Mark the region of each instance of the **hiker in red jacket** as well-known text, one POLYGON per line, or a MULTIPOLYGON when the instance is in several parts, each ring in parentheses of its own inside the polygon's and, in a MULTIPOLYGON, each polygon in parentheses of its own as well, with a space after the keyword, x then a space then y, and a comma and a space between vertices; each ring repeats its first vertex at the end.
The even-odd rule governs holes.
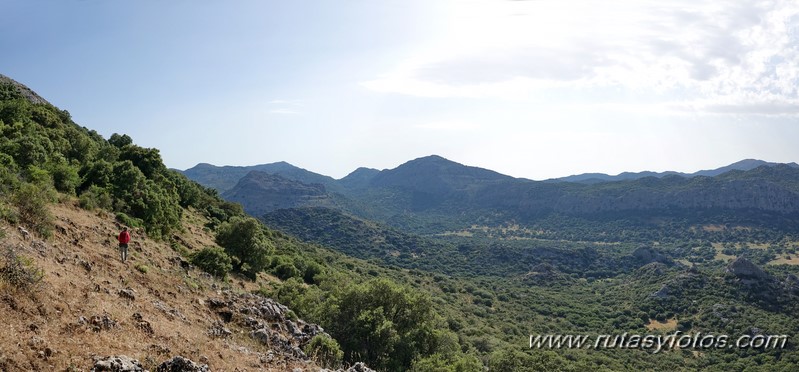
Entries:
POLYGON ((131 238, 127 227, 124 227, 120 233, 118 237, 119 244, 119 248, 122 262, 126 262, 127 254, 128 244, 131 238))

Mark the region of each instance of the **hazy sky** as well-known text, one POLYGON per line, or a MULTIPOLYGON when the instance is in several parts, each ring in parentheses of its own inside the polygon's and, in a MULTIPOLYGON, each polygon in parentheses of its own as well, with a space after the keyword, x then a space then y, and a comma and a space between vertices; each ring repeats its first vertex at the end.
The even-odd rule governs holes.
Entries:
POLYGON ((184 169, 201 162, 219 165, 248 165, 282 161, 339 178, 360 166, 389 169, 413 158, 435 154, 466 164, 489 168, 512 176, 541 179, 586 172, 693 170, 716 168, 748 157, 779 162, 799 161, 799 1, 762 1, 462 0, 216 1, 194 0, 1 0, 0 9, 0 72, 28 85, 52 103, 71 112, 75 121, 108 137, 114 132, 130 134, 140 146, 159 148, 167 166, 184 169))

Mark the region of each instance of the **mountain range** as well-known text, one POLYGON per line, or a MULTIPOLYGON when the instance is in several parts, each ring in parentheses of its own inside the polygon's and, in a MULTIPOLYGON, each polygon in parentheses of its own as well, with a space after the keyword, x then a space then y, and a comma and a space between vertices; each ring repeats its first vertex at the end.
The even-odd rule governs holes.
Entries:
MULTIPOLYGON (((594 183, 637 179, 647 177, 657 177, 659 178, 670 175, 675 175, 685 177, 707 176, 712 177, 734 170, 751 170, 761 166, 772 166, 780 164, 756 159, 745 159, 726 166, 714 169, 697 171, 692 173, 685 173, 673 171, 657 172, 648 171, 638 172, 624 172, 614 176, 602 173, 587 173, 558 178, 554 181, 594 183)), ((786 165, 799 169, 799 164, 792 162, 786 165)))
MULTIPOLYGON (((343 189, 353 190, 365 188, 379 174, 390 171, 363 167, 357 169, 339 180, 298 167, 284 161, 248 166, 217 166, 206 163, 200 163, 181 172, 191 179, 205 186, 224 192, 234 187, 238 181, 251 171, 258 171, 281 176, 308 184, 317 183, 337 192, 343 189)), ((617 175, 610 175, 602 173, 586 173, 545 180, 551 182, 597 183, 638 179, 648 177, 660 178, 671 175, 689 178, 699 176, 713 177, 734 170, 748 171, 761 166, 774 166, 782 163, 769 162, 755 159, 745 159, 722 167, 690 173, 672 171, 658 172, 649 171, 635 172, 624 172, 617 175)), ((509 179, 514 178, 493 171, 475 167, 468 167, 436 155, 432 155, 409 161, 397 168, 406 173, 399 176, 413 178, 415 174, 408 174, 409 170, 422 172, 439 171, 450 171, 463 167, 470 169, 473 174, 481 174, 485 177, 509 179)), ((799 168, 799 164, 793 162, 785 164, 793 168, 799 168)))
POLYGON ((721 168, 688 174, 674 172, 652 173, 625 173, 603 179, 594 174, 568 177, 560 180, 535 181, 508 176, 489 170, 465 165, 434 155, 411 160, 393 169, 379 170, 361 168, 339 180, 292 166, 284 162, 248 167, 217 167, 201 164, 184 172, 186 176, 206 186, 223 189, 222 196, 229 200, 241 203, 249 214, 259 216, 283 208, 308 207, 328 207, 416 232, 434 233, 480 224, 532 223, 557 216, 606 220, 610 218, 637 216, 650 219, 659 217, 686 218, 695 223, 711 222, 720 215, 733 222, 787 226, 799 216, 799 167, 796 163, 782 164, 753 160, 744 160, 721 168), (757 211, 743 214, 735 211, 757 211))

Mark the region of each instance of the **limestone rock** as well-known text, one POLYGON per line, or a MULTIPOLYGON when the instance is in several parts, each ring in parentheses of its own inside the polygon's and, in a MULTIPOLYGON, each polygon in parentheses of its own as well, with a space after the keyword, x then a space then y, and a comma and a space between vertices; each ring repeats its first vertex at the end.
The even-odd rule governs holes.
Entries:
POLYGON ((181 356, 176 356, 162 363, 156 368, 155 372, 209 372, 210 370, 207 364, 198 364, 188 359, 181 356))
POLYGON ((768 274, 756 265, 744 257, 739 257, 727 266, 726 271, 739 278, 747 280, 765 281, 771 278, 769 274, 768 274))
POLYGON ((124 355, 120 355, 118 356, 111 356, 97 360, 95 362, 92 372, 108 371, 113 372, 146 372, 139 361, 124 355))
POLYGON ((658 251, 649 247, 641 246, 635 250, 632 254, 635 259, 640 262, 646 264, 654 262, 662 263, 668 265, 672 265, 673 261, 658 251))

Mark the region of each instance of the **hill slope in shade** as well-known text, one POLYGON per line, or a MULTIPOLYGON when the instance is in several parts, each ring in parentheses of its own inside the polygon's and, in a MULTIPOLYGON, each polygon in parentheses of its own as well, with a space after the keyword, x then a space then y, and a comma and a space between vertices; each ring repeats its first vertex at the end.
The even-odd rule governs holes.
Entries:
POLYGON ((330 199, 323 184, 307 184, 286 178, 276 174, 272 174, 259 171, 251 171, 246 175, 232 188, 222 194, 225 199, 242 204, 246 212, 254 216, 260 216, 274 210, 284 208, 290 208, 307 205, 322 205, 330 203, 330 199))
POLYGON ((346 190, 361 190, 367 188, 371 182, 380 172, 379 170, 370 168, 360 167, 343 178, 338 181, 346 190))
POLYGON ((181 172, 191 179, 207 187, 210 187, 222 193, 231 189, 244 177, 252 171, 257 171, 266 173, 279 175, 289 179, 308 184, 320 183, 332 191, 338 190, 338 186, 335 179, 331 177, 318 174, 292 165, 286 162, 278 162, 274 163, 249 166, 216 166, 206 163, 202 163, 181 172))

